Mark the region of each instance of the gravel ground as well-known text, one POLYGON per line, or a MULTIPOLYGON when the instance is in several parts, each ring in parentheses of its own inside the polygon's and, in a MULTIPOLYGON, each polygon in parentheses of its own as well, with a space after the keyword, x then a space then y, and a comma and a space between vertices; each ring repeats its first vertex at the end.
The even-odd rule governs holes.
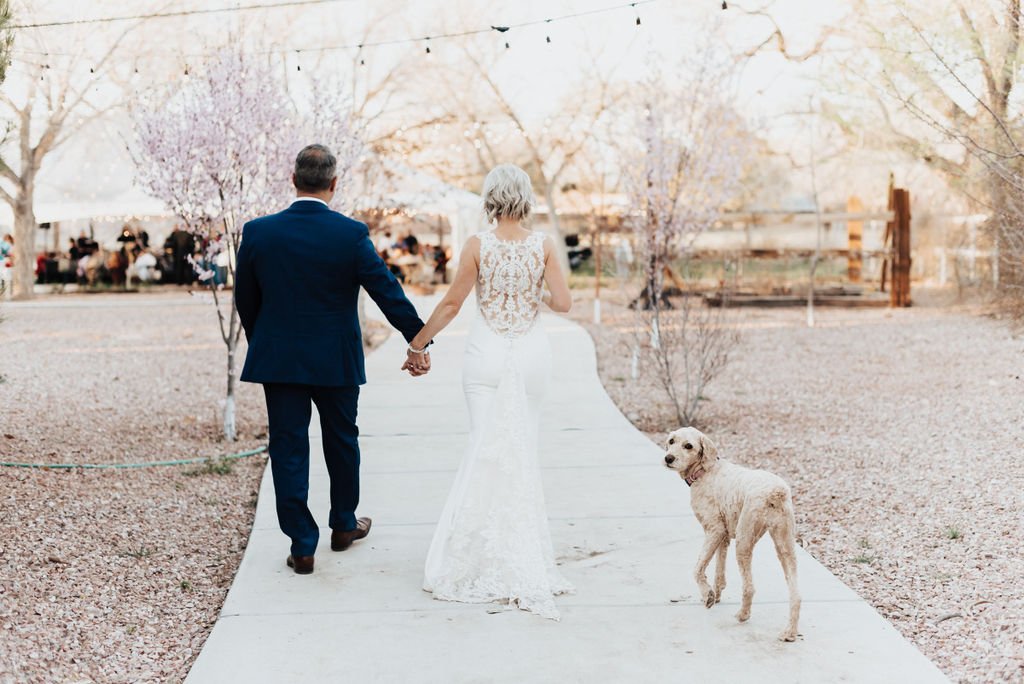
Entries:
MULTIPOLYGON (((189 466, 117 470, 35 470, 0 468, 0 682, 181 682, 212 628, 246 546, 265 458, 259 456, 235 461, 227 471, 189 466)), ((28 304, 2 303, 0 347, 0 461, 116 463, 217 455, 265 444, 265 418, 260 387, 242 384, 238 394, 238 442, 227 446, 220 438, 219 401, 222 397, 225 353, 211 305, 179 293, 48 297, 28 304)))
MULTIPOLYGON (((707 392, 700 425, 719 442, 721 454, 737 462, 773 471, 792 483, 801 545, 874 606, 956 682, 1024 682, 1024 440, 1024 342, 1003 323, 982 317, 976 310, 924 306, 910 309, 817 309, 817 327, 806 328, 804 309, 746 309, 736 311, 742 338, 729 365, 707 392)), ((675 421, 650 377, 631 381, 626 330, 634 318, 628 310, 605 302, 604 326, 590 325, 591 301, 585 297, 574 307, 574 316, 586 323, 597 344, 602 381, 623 412, 660 445, 675 421)))

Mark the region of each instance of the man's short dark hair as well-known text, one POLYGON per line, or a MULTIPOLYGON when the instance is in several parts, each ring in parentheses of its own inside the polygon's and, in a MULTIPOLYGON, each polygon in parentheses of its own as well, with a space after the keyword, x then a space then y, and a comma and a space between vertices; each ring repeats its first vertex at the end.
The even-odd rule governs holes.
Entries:
POLYGON ((303 148, 296 157, 294 173, 294 183, 297 190, 304 192, 319 192, 330 189, 331 181, 336 177, 336 158, 326 146, 319 144, 312 144, 303 148))

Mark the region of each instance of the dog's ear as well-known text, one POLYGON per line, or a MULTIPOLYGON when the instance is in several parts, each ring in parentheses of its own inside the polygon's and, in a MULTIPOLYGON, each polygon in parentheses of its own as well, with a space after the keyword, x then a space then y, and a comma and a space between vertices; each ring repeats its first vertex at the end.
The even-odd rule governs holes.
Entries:
POLYGON ((710 438, 703 434, 702 433, 699 440, 700 449, 699 457, 702 462, 707 463, 717 459, 717 446, 710 438))

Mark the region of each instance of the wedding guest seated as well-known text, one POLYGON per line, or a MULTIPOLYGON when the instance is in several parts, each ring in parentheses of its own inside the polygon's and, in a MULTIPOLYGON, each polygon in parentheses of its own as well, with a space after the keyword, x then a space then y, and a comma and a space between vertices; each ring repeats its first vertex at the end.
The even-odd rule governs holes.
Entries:
POLYGON ((35 269, 36 282, 43 285, 46 281, 46 263, 49 256, 44 252, 42 252, 37 255, 35 269))
POLYGON ((144 251, 137 258, 133 266, 135 276, 141 283, 149 283, 158 280, 160 274, 157 268, 157 259, 150 251, 144 251))
POLYGON ((76 282, 77 260, 70 258, 69 254, 59 255, 57 260, 58 266, 58 276, 60 284, 70 284, 76 282))
POLYGON ((124 249, 109 252, 106 262, 106 267, 113 285, 117 286, 126 284, 128 260, 124 249))
POLYGON ((4 263, 8 266, 12 266, 13 257, 14 237, 10 234, 5 234, 1 240, 0 238, 0 263, 4 263))
POLYGON ((35 270, 36 284, 55 284, 61 281, 58 258, 57 252, 41 252, 37 257, 35 270))
POLYGON ((435 282, 447 283, 447 266, 451 257, 450 249, 438 246, 435 251, 435 282))
POLYGON ((378 253, 385 259, 387 254, 393 247, 393 238, 390 230, 386 230, 383 235, 378 238, 375 246, 378 253))

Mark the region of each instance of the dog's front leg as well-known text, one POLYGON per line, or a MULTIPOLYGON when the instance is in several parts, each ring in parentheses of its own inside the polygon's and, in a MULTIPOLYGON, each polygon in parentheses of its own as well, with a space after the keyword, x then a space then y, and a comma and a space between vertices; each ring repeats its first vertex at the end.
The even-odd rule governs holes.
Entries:
POLYGON ((716 602, 715 593, 707 581, 706 570, 713 556, 723 542, 728 543, 728 534, 723 530, 716 529, 712 531, 706 530, 706 535, 703 547, 695 571, 695 579, 701 594, 701 598, 707 608, 711 608, 716 602))
POLYGON ((718 548, 716 556, 716 561, 715 582, 714 589, 716 602, 720 602, 726 583, 726 578, 725 574, 727 555, 730 541, 727 535, 718 548))

